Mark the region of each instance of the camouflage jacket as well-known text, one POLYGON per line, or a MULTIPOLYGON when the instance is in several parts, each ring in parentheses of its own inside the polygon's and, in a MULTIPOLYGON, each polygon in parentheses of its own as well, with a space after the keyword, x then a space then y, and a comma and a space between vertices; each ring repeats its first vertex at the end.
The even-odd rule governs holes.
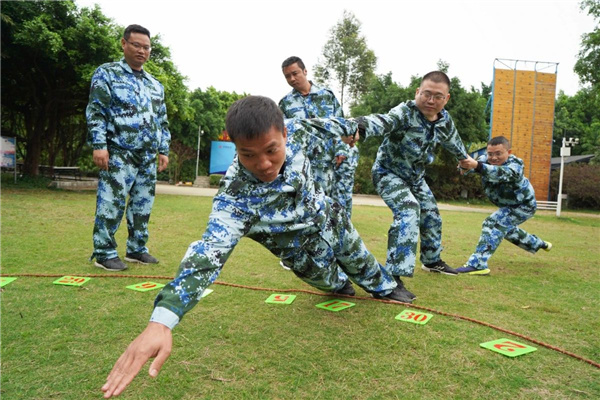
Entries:
POLYGON ((155 301, 155 308, 151 321, 159 322, 172 328, 199 300, 205 288, 215 281, 229 256, 242 237, 246 236, 260 243, 279 258, 290 258, 301 249, 303 242, 312 234, 320 235, 331 243, 336 242, 327 226, 334 223, 329 216, 331 211, 331 200, 325 196, 319 185, 314 185, 310 164, 304 153, 317 143, 356 130, 356 123, 340 119, 327 120, 288 121, 288 137, 286 147, 286 158, 281 173, 274 181, 266 183, 259 180, 243 167, 236 157, 221 182, 220 189, 213 199, 213 204, 207 227, 201 239, 190 245, 182 261, 176 278, 162 289, 155 301))
POLYGON ((138 78, 124 59, 120 61, 101 65, 95 72, 92 78, 89 101, 86 111, 86 115, 88 127, 88 140, 93 149, 121 149, 157 153, 169 155, 170 135, 164 98, 164 89, 161 83, 143 70, 138 78))
MULTIPOLYGON (((303 119, 320 118, 343 117, 343 111, 337 99, 334 94, 330 89, 317 86, 311 82, 311 87, 309 92, 305 97, 295 89, 294 89, 279 101, 279 107, 282 111, 285 118, 294 118, 303 119)), ((333 150, 336 156, 342 155, 348 158, 349 154, 348 146, 338 139, 329 144, 333 146, 333 150)))
POLYGON ((536 203, 534 190, 528 179, 523 174, 523 170, 524 164, 522 160, 511 154, 505 163, 500 166, 487 164, 487 155, 483 155, 478 158, 478 166, 475 170, 481 174, 482 185, 486 194, 492 203, 499 207, 525 205, 536 207, 536 203))
POLYGON ((286 118, 294 118, 305 119, 316 118, 343 117, 343 111, 337 99, 331 89, 319 87, 311 82, 310 92, 305 97, 295 89, 294 89, 279 101, 279 107, 286 118))
POLYGON ((358 118, 364 126, 366 136, 383 136, 383 142, 379 148, 373 170, 380 168, 390 171, 400 177, 408 184, 416 184, 424 178, 426 165, 430 164, 434 161, 436 148, 439 143, 458 159, 464 159, 468 156, 466 150, 451 118, 446 110, 441 110, 441 117, 433 122, 429 121, 418 109, 413 100, 400 104, 392 109, 386 114, 375 114, 358 118))

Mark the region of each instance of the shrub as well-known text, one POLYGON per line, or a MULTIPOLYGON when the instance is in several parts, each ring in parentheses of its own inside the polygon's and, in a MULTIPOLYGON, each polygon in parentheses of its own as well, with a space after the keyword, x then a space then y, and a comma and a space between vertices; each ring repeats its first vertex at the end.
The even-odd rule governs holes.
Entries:
MULTIPOLYGON (((600 165, 578 163, 564 166, 563 186, 562 193, 568 195, 568 204, 569 208, 584 208, 596 210, 600 210, 600 165)), ((556 199, 558 194, 558 189, 560 169, 552 171, 550 188, 551 194, 551 199, 556 199)))
POLYGON ((359 163, 355 172, 355 180, 354 184, 353 193, 366 194, 377 194, 374 185, 372 181, 372 176, 371 169, 373 165, 374 161, 371 157, 361 155, 359 159, 359 163))
POLYGON ((462 195, 464 191, 467 199, 485 199, 486 197, 481 185, 479 175, 475 173, 471 173, 467 175, 460 175, 456 167, 456 160, 445 161, 437 159, 432 165, 427 167, 426 176, 426 180, 437 200, 456 200, 464 197, 462 195))
POLYGON ((211 174, 209 177, 209 185, 212 187, 218 187, 223 176, 224 175, 218 174, 211 174))

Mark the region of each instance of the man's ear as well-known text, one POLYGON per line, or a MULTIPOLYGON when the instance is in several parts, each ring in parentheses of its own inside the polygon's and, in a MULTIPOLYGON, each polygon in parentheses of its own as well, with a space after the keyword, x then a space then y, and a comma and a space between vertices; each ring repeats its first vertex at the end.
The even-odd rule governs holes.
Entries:
POLYGON ((284 126, 283 133, 283 137, 286 142, 287 140, 287 128, 288 127, 284 126))

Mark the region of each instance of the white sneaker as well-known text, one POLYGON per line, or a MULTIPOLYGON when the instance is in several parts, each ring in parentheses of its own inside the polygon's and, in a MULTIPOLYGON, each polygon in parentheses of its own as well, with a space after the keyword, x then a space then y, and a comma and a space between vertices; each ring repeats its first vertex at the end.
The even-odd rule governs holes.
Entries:
POLYGON ((280 262, 280 266, 284 269, 289 271, 290 270, 292 269, 288 267, 281 261, 280 262))

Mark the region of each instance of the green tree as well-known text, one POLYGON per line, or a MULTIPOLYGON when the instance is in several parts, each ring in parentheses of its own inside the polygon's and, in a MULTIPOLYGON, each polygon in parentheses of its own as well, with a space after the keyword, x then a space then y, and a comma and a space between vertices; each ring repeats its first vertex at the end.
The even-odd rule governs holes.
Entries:
POLYGON ((600 97, 594 87, 581 89, 573 96, 568 96, 562 91, 560 91, 555 104, 554 139, 552 155, 556 157, 560 155, 560 149, 563 137, 568 137, 578 138, 580 141, 579 145, 572 148, 572 155, 589 154, 597 154, 593 162, 600 163, 600 97))
MULTIPOLYGON (((596 154, 591 163, 600 163, 600 30, 597 24, 594 31, 583 35, 580 52, 574 70, 579 76, 581 83, 590 85, 581 89, 572 97, 566 95, 560 91, 555 104, 554 137, 552 152, 553 156, 559 156, 563 137, 570 137, 579 138, 580 144, 572 149, 572 155, 587 154, 596 154)), ((581 10, 588 9, 588 14, 595 18, 596 22, 600 21, 600 0, 583 0, 581 4, 581 10)))
MULTIPOLYGON (((582 35, 582 40, 580 52, 578 54, 578 59, 575 65, 574 70, 579 76, 582 83, 588 83, 598 88, 600 84, 600 30, 597 24, 595 28, 592 32, 582 35)), ((588 14, 598 21, 600 21, 600 1, 596 0, 583 0, 580 5, 582 10, 588 9, 588 14)))
POLYGON ((189 94, 190 119, 185 120, 181 126, 182 134, 177 137, 178 144, 170 150, 178 152, 177 159, 171 172, 172 179, 176 167, 180 173, 177 180, 193 181, 195 177, 196 159, 199 130, 204 131, 201 137, 198 175, 203 176, 208 175, 210 156, 211 141, 219 140, 225 130, 225 118, 228 108, 237 100, 248 95, 219 91, 212 86, 204 90, 198 88, 189 94), (193 149, 193 157, 188 157, 189 149, 193 149))
POLYGON ((373 51, 368 48, 365 37, 360 32, 362 23, 350 12, 344 10, 343 17, 330 31, 330 37, 324 46, 322 54, 323 60, 314 66, 316 82, 328 84, 332 80, 336 80, 340 88, 340 101, 342 108, 347 99, 356 99, 367 91, 371 79, 374 75, 377 60, 373 51))
POLYGON ((72 1, 38 1, 34 2, 3 2, 1 23, 2 63, 2 134, 16 136, 21 146, 18 151, 24 155, 24 173, 37 176, 38 168, 44 154, 49 165, 56 165, 62 155, 60 162, 73 165, 80 156, 85 142, 85 125, 83 114, 87 103, 90 78, 96 66, 119 54, 116 39, 118 35, 115 25, 96 8, 78 10, 72 1))

